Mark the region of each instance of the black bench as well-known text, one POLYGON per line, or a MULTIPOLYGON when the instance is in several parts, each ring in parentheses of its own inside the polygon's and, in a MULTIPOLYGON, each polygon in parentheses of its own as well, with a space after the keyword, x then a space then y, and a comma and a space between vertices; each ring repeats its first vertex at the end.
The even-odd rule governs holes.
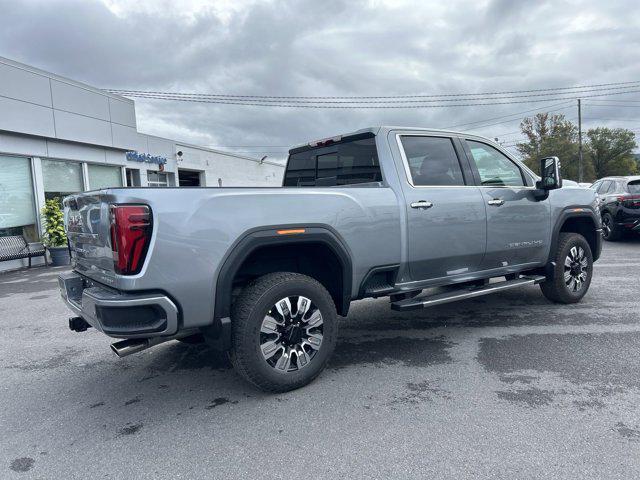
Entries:
POLYGON ((45 261, 45 265, 48 265, 45 248, 42 243, 29 243, 20 235, 13 236, 0 237, 0 261, 5 261, 28 258, 30 268, 32 263, 31 259, 34 257, 43 256, 45 261))

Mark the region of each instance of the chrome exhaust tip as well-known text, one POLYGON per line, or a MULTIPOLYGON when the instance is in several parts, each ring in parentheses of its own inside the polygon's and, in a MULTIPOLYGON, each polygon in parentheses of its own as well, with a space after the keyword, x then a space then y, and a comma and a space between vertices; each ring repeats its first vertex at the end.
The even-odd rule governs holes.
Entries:
POLYGON ((127 339, 114 343, 110 345, 111 350, 120 358, 145 350, 151 346, 150 339, 127 339))
POLYGON ((149 348, 172 340, 195 334, 195 331, 184 331, 172 336, 166 337, 139 338, 125 339, 111 344, 110 347, 113 352, 120 358, 136 353, 140 352, 149 348))

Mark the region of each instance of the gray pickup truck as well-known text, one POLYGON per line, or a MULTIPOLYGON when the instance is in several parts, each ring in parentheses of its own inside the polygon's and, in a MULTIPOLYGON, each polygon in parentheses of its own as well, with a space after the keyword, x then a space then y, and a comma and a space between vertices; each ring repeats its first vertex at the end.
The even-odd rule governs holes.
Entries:
POLYGON ((291 148, 282 188, 115 188, 73 195, 64 199, 65 219, 73 260, 73 271, 59 275, 62 296, 76 316, 69 319, 70 329, 81 332, 91 327, 120 340, 111 347, 121 357, 170 340, 194 341, 200 339, 228 352, 237 372, 261 389, 274 392, 296 389, 312 381, 326 367, 338 339, 338 315, 346 317, 351 301, 388 295, 392 309, 406 311, 539 283, 547 299, 561 303, 578 302, 589 289, 593 264, 601 252, 602 236, 595 191, 563 186, 557 157, 542 159, 540 177, 492 141, 464 133, 404 127, 375 127, 291 148))

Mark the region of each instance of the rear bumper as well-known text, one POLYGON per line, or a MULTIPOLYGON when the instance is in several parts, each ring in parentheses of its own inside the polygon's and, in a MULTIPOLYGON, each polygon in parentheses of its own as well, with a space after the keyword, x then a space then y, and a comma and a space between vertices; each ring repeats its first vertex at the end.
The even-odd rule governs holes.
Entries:
POLYGON ((614 221, 618 226, 627 230, 640 231, 640 208, 629 208, 620 206, 614 216, 614 221))
POLYGON ((633 231, 640 232, 640 218, 636 218, 634 219, 627 219, 621 222, 618 222, 618 225, 623 228, 633 231))
POLYGON ((112 337, 119 338, 144 338, 160 336, 174 335, 178 329, 178 309, 175 303, 166 295, 153 293, 124 293, 104 287, 89 280, 74 272, 67 272, 58 276, 60 291, 62 297, 73 312, 84 319, 92 326, 98 330, 112 337))

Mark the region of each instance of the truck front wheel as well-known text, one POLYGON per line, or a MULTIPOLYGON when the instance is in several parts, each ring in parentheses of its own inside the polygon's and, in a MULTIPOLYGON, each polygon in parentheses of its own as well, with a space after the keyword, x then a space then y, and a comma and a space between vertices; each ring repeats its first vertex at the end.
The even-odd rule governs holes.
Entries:
POLYGON ((563 304, 575 303, 581 300, 588 290, 591 282, 593 267, 593 258, 589 244, 582 235, 575 233, 561 233, 556 252, 553 273, 545 282, 540 285, 543 293, 548 300, 563 304))
POLYGON ((231 361, 239 374, 262 390, 273 392, 284 392, 304 386, 316 378, 326 366, 335 347, 337 336, 337 314, 332 298, 325 288, 313 278, 298 273, 280 272, 262 276, 245 287, 235 301, 232 310, 232 347, 230 353, 231 361))

